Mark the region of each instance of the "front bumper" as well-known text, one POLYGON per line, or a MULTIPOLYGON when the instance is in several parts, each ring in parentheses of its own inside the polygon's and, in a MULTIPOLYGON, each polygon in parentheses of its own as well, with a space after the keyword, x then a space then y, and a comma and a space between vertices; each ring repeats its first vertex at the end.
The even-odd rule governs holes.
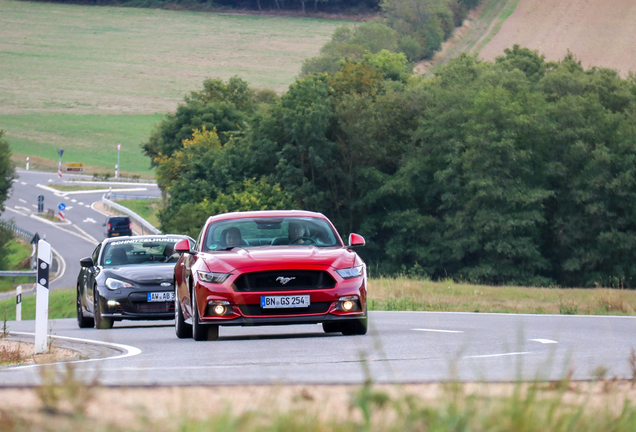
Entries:
POLYGON ((172 291, 173 287, 167 287, 153 286, 140 289, 130 289, 110 290, 105 287, 99 287, 102 316, 108 318, 118 321, 125 320, 169 320, 174 319, 174 301, 156 302, 148 302, 147 297, 149 292, 163 292, 172 291))

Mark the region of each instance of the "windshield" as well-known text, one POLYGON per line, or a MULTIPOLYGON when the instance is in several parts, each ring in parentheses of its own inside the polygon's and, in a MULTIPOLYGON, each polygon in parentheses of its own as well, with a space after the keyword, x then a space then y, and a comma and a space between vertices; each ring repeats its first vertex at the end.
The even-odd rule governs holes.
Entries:
POLYGON ((138 239, 129 239, 107 243, 102 254, 101 263, 104 267, 114 267, 145 264, 150 265, 156 264, 175 263, 178 259, 179 255, 174 252, 174 246, 181 238, 142 238, 138 239))
POLYGON ((341 246, 337 236, 328 222, 322 219, 309 217, 262 217, 260 218, 250 218, 238 219, 215 222, 208 227, 203 246, 204 251, 229 249, 233 247, 256 247, 282 245, 297 246, 311 245, 321 247, 341 246))

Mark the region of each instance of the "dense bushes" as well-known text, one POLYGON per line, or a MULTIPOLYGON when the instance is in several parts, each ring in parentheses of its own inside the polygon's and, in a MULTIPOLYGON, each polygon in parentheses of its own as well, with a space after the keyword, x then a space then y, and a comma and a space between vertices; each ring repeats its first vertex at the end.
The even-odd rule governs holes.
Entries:
POLYGON ((596 68, 584 70, 571 54, 558 63, 548 63, 537 53, 516 46, 494 62, 481 62, 466 54, 446 64, 431 78, 408 76, 405 57, 384 50, 342 63, 334 74, 313 74, 296 81, 281 98, 260 103, 246 86, 216 82, 216 87, 243 87, 242 104, 220 91, 200 106, 208 89, 188 98, 178 111, 164 120, 147 145, 148 155, 156 155, 160 185, 169 193, 168 207, 161 216, 164 229, 195 234, 205 217, 217 211, 265 208, 301 208, 324 212, 345 235, 355 230, 369 240, 363 252, 373 274, 406 272, 434 278, 450 277, 478 283, 580 286, 636 286, 636 79, 622 79, 615 71, 596 68), (225 104, 234 127, 219 117, 218 104, 225 104), (224 139, 212 132, 216 124, 224 125, 224 139), (187 129, 198 130, 184 141, 187 129))

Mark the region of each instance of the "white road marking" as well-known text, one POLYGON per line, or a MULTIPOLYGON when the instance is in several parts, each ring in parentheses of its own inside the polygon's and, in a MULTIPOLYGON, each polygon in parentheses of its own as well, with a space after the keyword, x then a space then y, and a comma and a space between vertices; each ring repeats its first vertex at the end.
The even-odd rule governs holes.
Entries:
MULTIPOLYGON (((66 229, 62 227, 62 223, 57 222, 52 222, 37 216, 31 213, 31 217, 40 221, 47 224, 51 225, 60 230, 68 233, 84 240, 94 245, 100 243, 90 235, 82 235, 73 231, 66 229)), ((65 225, 73 225, 67 218, 65 225)), ((78 228, 77 226, 74 227, 78 228)))
MULTIPOLYGON (((140 349, 132 346, 107 342, 95 340, 85 339, 70 337, 53 335, 49 335, 49 337, 54 338, 85 343, 108 346, 125 351, 125 353, 117 356, 102 358, 78 360, 70 362, 64 362, 67 363, 83 363, 97 361, 112 360, 135 356, 142 352, 140 349)), ((46 364, 32 364, 34 365, 29 365, 13 367, 9 369, 5 369, 4 371, 10 371, 28 368, 32 368, 42 366, 46 366, 46 364)), ((25 335, 34 336, 34 333, 20 332, 15 332, 11 331, 10 335, 25 335)))
POLYGON ((27 216, 27 214, 13 208, 7 207, 5 207, 5 209, 21 215, 23 216, 27 216))
POLYGON ((558 342, 553 340, 545 339, 528 339, 531 341, 540 342, 538 343, 547 344, 558 344, 558 342))
POLYGON ((32 203, 32 207, 37 208, 37 205, 33 204, 32 203))
POLYGON ((71 198, 67 196, 63 196, 63 198, 68 200, 69 199, 71 198))
POLYGON ((75 203, 78 201, 75 199, 71 199, 71 202, 75 203))
POLYGON ((451 333, 465 333, 462 331, 447 330, 431 329, 424 329, 416 328, 411 330, 417 331, 432 332, 451 333))
POLYGON ((97 222, 93 219, 89 217, 82 221, 85 223, 95 223, 97 222))
POLYGON ((21 203, 25 203, 26 205, 27 201, 25 200, 20 198, 18 199, 21 203))
POLYGON ((94 241, 94 244, 98 244, 100 242, 77 225, 73 225, 76 229, 82 233, 85 237, 90 239, 94 241))
POLYGON ((67 206, 66 205, 65 210, 69 210, 73 208, 73 206, 67 206))
POLYGON ((13 179, 12 181, 13 183, 17 183, 19 181, 17 179, 13 179))
POLYGON ((25 182, 20 182, 22 186, 23 185, 27 185, 27 183, 25 182))
POLYGON ((31 210, 30 209, 25 207, 19 206, 15 205, 17 206, 14 206, 15 209, 22 210, 27 212, 31 212, 31 210))
POLYGON ((85 204, 82 202, 78 202, 78 205, 82 206, 85 204))
POLYGON ((482 355, 468 356, 464 357, 465 359, 478 358, 486 358, 497 357, 508 356, 523 355, 530 354, 530 352, 515 352, 511 353, 494 354, 486 355, 482 355))
POLYGON ((87 208, 91 208, 91 206, 89 205, 83 205, 87 208))

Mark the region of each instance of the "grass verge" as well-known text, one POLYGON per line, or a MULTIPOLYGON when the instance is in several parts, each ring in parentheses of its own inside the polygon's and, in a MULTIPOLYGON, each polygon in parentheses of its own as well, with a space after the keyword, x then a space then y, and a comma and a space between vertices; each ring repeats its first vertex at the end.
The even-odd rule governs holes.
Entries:
MULTIPOLYGON (((8 264, 6 269, 17 270, 25 270, 29 268, 30 264, 30 258, 32 251, 32 247, 25 242, 18 240, 12 240, 7 247, 2 253, 7 255, 8 264)), ((18 285, 29 282, 27 277, 18 277, 14 279, 13 277, 0 277, 0 292, 5 292, 13 290, 18 285)))
POLYGON ((127 208, 136 213, 155 227, 159 227, 160 224, 157 213, 162 207, 162 199, 135 199, 118 201, 118 204, 122 205, 127 208))
POLYGON ((504 286, 500 287, 472 285, 457 283, 451 280, 438 282, 404 278, 382 278, 369 280, 369 310, 449 311, 460 312, 550 314, 636 315, 636 290, 624 290, 599 288, 591 289, 569 289, 547 288, 515 287, 504 286))
MULTIPOLYGON (((75 303, 76 305, 76 291, 73 289, 58 290, 50 291, 49 298, 49 319, 68 318, 74 318, 76 315, 75 303)), ((8 299, 0 300, 0 319, 5 319, 9 321, 15 320, 16 299, 12 297, 8 299)), ((22 296, 22 320, 35 320, 35 305, 36 295, 22 296)))
POLYGON ((272 386, 121 388, 104 388, 91 383, 85 385, 70 365, 65 371, 42 368, 42 384, 35 388, 11 389, 0 390, 0 394, 6 402, 0 410, 0 426, 4 432, 78 430, 106 430, 114 432, 136 430, 200 432, 206 431, 245 432, 306 431, 310 432, 411 431, 542 432, 549 431, 606 432, 630 432, 636 429, 636 409, 633 404, 634 392, 626 382, 610 382, 602 379, 592 383, 572 383, 567 380, 551 383, 462 384, 458 383, 393 386, 388 385, 376 386, 369 382, 362 386, 272 386))

